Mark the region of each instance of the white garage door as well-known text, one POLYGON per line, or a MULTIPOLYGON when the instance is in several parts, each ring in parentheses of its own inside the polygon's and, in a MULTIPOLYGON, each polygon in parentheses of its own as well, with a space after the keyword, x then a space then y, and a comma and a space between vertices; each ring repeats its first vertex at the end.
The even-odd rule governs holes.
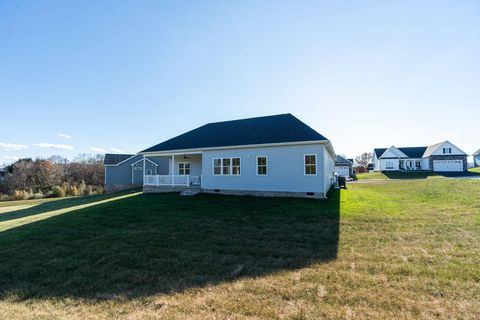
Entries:
POLYGON ((349 166, 337 166, 336 165, 335 170, 338 176, 347 177, 351 176, 350 175, 349 166))
POLYGON ((433 163, 433 167, 434 171, 439 172, 459 172, 463 171, 463 161, 461 160, 434 160, 433 163))

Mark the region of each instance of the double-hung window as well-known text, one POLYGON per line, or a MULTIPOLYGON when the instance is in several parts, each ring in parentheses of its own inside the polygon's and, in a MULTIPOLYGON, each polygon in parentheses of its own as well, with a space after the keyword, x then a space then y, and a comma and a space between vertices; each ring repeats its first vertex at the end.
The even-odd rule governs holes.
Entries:
POLYGON ((386 164, 386 169, 394 169, 394 165, 393 162, 389 161, 387 161, 386 164))
POLYGON ((267 175, 267 157, 265 156, 261 156, 257 157, 257 175, 267 175))
POLYGON ((240 158, 236 157, 237 158, 214 158, 213 161, 213 175, 240 175, 241 167, 241 162, 240 158))
POLYGON ((240 175, 240 158, 232 158, 232 175, 240 175))
POLYGON ((222 175, 230 175, 231 173, 231 159, 229 158, 223 158, 222 161, 222 175))
POLYGON ((305 169, 304 167, 305 173, 305 175, 316 175, 317 173, 316 168, 317 164, 316 159, 316 154, 308 154, 304 156, 304 161, 305 169))
POLYGON ((222 159, 214 159, 213 162, 214 168, 214 175, 221 175, 222 171, 222 159))
POLYGON ((191 163, 189 162, 180 162, 178 165, 178 174, 181 175, 190 175, 191 163))

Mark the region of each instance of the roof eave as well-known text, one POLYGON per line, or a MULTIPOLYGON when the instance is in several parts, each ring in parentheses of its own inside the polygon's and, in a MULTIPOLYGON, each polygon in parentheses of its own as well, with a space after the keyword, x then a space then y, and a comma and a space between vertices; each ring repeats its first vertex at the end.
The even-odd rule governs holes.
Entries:
POLYGON ((215 147, 192 148, 186 149, 178 149, 155 151, 142 151, 138 154, 149 155, 170 155, 174 154, 197 153, 201 153, 204 151, 232 149, 257 148, 268 147, 287 146, 294 145, 317 144, 325 144, 330 145, 332 157, 336 157, 335 152, 329 140, 311 140, 309 141, 283 142, 277 143, 252 144, 246 145, 225 146, 215 147))

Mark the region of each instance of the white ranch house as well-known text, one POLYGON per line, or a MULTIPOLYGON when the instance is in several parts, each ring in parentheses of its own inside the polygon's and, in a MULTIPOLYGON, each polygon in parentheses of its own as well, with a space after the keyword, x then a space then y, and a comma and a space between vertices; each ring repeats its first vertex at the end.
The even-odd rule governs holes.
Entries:
POLYGON ((423 171, 446 172, 460 172, 467 171, 467 159, 468 155, 463 151, 448 141, 444 141, 427 147, 403 147, 399 148, 392 146, 389 148, 378 148, 374 149, 373 155, 374 171, 423 171))

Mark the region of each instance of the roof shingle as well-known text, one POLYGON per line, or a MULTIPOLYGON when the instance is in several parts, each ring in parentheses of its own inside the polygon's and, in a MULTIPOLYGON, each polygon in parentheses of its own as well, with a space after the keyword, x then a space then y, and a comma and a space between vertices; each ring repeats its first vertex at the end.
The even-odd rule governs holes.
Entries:
POLYGON ((312 141, 322 141, 327 139, 291 114, 277 115, 237 120, 213 123, 207 124, 151 147, 140 152, 150 152, 219 147, 262 144, 291 142, 312 141))

